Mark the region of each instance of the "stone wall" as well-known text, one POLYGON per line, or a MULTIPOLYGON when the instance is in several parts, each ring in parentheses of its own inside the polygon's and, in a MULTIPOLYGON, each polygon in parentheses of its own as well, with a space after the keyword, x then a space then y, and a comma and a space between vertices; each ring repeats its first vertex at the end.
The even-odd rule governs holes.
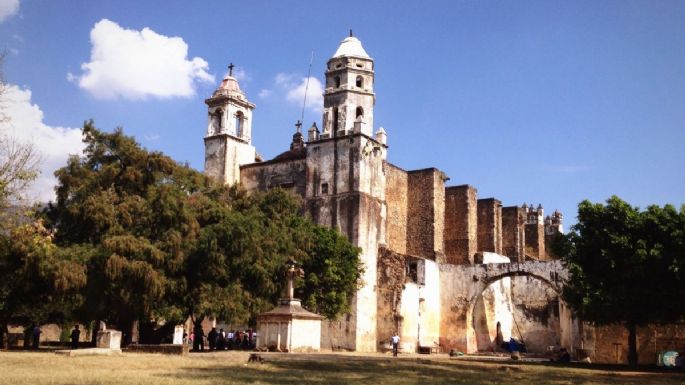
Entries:
POLYGON ((253 163, 255 162, 256 154, 255 148, 249 144, 243 141, 224 134, 205 138, 205 158, 204 173, 218 181, 225 184, 234 184, 240 182, 240 166, 253 163))
MULTIPOLYGON (((516 305, 515 315, 527 311, 532 314, 539 314, 539 324, 543 324, 542 319, 543 307, 547 309, 547 314, 554 310, 548 303, 534 297, 544 297, 535 293, 548 293, 548 286, 558 293, 562 281, 567 278, 567 273, 560 261, 545 262, 537 261, 530 261, 519 263, 502 263, 482 265, 463 265, 439 264, 441 307, 440 342, 442 351, 453 349, 471 353, 479 349, 474 323, 483 294, 490 285, 508 277, 529 276, 533 282, 540 281, 528 290, 525 284, 517 284, 511 301, 516 305)), ((548 324, 559 328, 559 339, 565 334, 572 336, 578 331, 564 331, 562 325, 569 325, 565 320, 550 321, 553 317, 547 317, 548 324)), ((552 340, 544 335, 537 345, 542 346, 552 340)), ((528 338, 529 334, 521 327, 524 337, 528 338)), ((537 319, 532 316, 525 316, 533 321, 537 319)), ((535 324, 533 329, 541 330, 535 324)), ((496 320, 492 320, 492 325, 496 325, 496 320)), ((538 338, 533 336, 532 341, 538 338)))
POLYGON ((408 171, 407 226, 407 254, 423 257, 439 261, 443 256, 444 214, 444 183, 445 177, 442 172, 434 168, 419 170, 408 171))
POLYGON ((545 249, 545 244, 544 225, 541 223, 529 223, 525 225, 525 245, 526 255, 531 258, 541 260, 548 260, 545 249))
POLYGON ((502 207, 502 254, 511 258, 511 260, 520 262, 525 260, 525 231, 526 213, 524 209, 517 206, 502 207))
POLYGON ((476 200, 477 194, 477 190, 471 186, 466 185, 447 187, 445 190, 445 199, 444 242, 445 262, 453 264, 470 264, 474 263, 473 257, 477 251, 477 205, 476 200))
MULTIPOLYGON (((593 327, 586 323, 585 328, 589 330, 585 334, 584 347, 589 350, 591 360, 595 363, 622 364, 628 364, 628 330, 622 325, 599 326, 593 327)), ((664 351, 673 350, 680 352, 685 351, 685 322, 665 325, 651 325, 637 329, 637 348, 639 364, 655 364, 659 353, 664 351)))
POLYGON ((418 282, 408 278, 402 292, 402 299, 400 303, 401 324, 400 335, 400 345, 403 352, 416 352, 419 347, 437 347, 440 339, 441 306, 440 299, 440 275, 438 265, 435 261, 420 258, 410 262, 417 262, 420 277, 418 282))
POLYGON ((386 248, 380 248, 377 266, 378 275, 377 276, 377 332, 380 350, 386 348, 391 336, 396 332, 399 332, 401 317, 399 310, 406 278, 405 255, 386 248))
POLYGON ((487 251, 502 254, 502 206, 500 201, 494 198, 477 199, 477 215, 478 251, 487 251))
POLYGON ((306 162, 304 158, 300 159, 255 163, 241 167, 241 183, 244 188, 248 190, 260 190, 264 191, 271 188, 280 187, 304 198, 306 187, 306 162))
POLYGON ((407 172, 391 164, 386 162, 385 166, 386 176, 386 193, 387 215, 387 247, 392 250, 402 254, 407 254, 407 221, 408 177, 407 172))

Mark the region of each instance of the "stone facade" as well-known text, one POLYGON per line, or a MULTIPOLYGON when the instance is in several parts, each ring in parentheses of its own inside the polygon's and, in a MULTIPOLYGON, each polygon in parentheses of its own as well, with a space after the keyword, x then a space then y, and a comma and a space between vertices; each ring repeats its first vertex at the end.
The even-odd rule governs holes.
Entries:
POLYGON ((503 254, 510 257, 513 260, 521 262, 525 260, 525 235, 526 213, 525 209, 515 206, 511 206, 502 208, 502 240, 503 244, 502 249, 503 254))
POLYGON ((477 200, 477 208, 478 224, 477 229, 478 251, 482 251, 493 252, 498 254, 502 254, 502 205, 500 201, 494 198, 488 198, 477 200))
MULTIPOLYGON (((534 214, 539 227, 536 238, 528 235, 529 217, 534 212, 526 207, 503 207, 496 198, 478 199, 476 188, 468 185, 445 186, 449 178, 437 168, 405 170, 387 161, 387 134, 382 127, 374 132, 374 63, 356 37, 345 38, 327 64, 321 131, 315 122, 303 135, 299 124, 289 148, 272 160, 261 161, 251 145, 252 127, 250 123, 254 107, 230 73, 207 102, 209 120, 205 143, 205 173, 227 184, 240 184, 247 190, 285 189, 303 198, 303 213, 319 224, 337 229, 362 250, 361 260, 365 267, 361 287, 353 299, 350 313, 335 320, 325 320, 321 326, 321 350, 342 349, 361 351, 386 350, 390 335, 400 332, 402 352, 439 347, 443 351, 453 348, 471 352, 484 349, 498 318, 507 320, 511 335, 514 318, 535 349, 544 350, 544 345, 561 340, 573 345, 573 320, 560 307, 555 278, 563 268, 555 262, 546 262, 545 243, 561 225, 561 216, 550 218, 548 227, 543 220, 541 206, 534 214), (488 252, 509 255, 497 257, 487 266, 488 252), (529 263, 534 265, 507 263, 511 260, 529 263), (524 276, 515 278, 513 269, 524 276)), ((284 335, 274 329, 270 336, 284 335)))
POLYGON ((472 264, 474 261, 474 256, 478 249, 477 226, 477 190, 471 186, 466 185, 447 187, 445 190, 445 221, 444 244, 446 263, 459 264, 472 264))

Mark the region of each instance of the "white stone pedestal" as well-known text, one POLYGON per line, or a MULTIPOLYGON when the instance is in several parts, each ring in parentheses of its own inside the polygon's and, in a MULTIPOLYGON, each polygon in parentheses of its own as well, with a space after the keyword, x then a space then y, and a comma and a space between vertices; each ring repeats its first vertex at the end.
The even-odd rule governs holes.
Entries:
POLYGON ((97 332, 96 348, 105 348, 115 350, 121 350, 121 343, 122 335, 121 331, 113 330, 102 330, 97 332))
POLYGON ((184 329, 182 325, 175 326, 173 341, 173 345, 182 345, 183 343, 183 339, 184 329))
POLYGON ((288 298, 279 300, 279 306, 270 311, 260 314, 257 318, 257 327, 258 333, 257 348, 273 351, 290 352, 313 352, 320 351, 320 341, 322 316, 308 311, 301 307, 300 299, 288 298))

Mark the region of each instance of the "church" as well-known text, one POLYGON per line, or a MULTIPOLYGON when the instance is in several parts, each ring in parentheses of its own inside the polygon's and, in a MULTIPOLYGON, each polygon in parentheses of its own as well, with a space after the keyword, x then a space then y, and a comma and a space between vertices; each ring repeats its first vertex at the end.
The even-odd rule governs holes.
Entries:
POLYGON ((577 342, 579 324, 559 300, 560 281, 566 273, 561 265, 548 251, 547 244, 552 234, 562 230, 562 214, 558 212, 546 217, 540 205, 504 206, 495 198, 478 199, 476 188, 467 184, 448 185, 449 177, 437 168, 406 170, 387 161, 388 133, 381 127, 374 127, 374 84, 375 64, 358 39, 350 34, 338 46, 326 65, 323 115, 320 125, 314 124, 303 132, 299 125, 287 150, 270 160, 261 159, 252 143, 252 119, 255 106, 241 89, 237 80, 230 73, 207 100, 208 122, 205 138, 205 173, 226 185, 240 184, 246 190, 286 189, 302 198, 304 213, 317 223, 337 229, 362 250, 361 259, 365 268, 362 285, 355 296, 350 313, 337 320, 325 321, 321 329, 321 349, 372 352, 385 350, 393 333, 399 333, 401 350, 409 352, 428 350, 473 352, 491 349, 498 322, 505 336, 524 339, 531 350, 543 350, 552 345, 574 346, 577 342))

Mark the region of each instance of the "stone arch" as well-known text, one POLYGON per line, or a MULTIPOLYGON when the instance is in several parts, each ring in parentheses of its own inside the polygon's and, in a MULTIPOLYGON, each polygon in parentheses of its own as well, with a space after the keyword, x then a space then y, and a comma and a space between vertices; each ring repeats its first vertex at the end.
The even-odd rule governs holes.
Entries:
MULTIPOLYGON (((492 285, 498 282, 503 282, 506 278, 521 277, 528 277, 539 282, 555 294, 557 303, 551 302, 548 306, 558 306, 558 309, 554 309, 558 317, 558 342, 563 346, 571 349, 572 341, 571 333, 572 323, 567 306, 561 297, 561 285, 557 278, 556 281, 544 275, 524 269, 516 269, 496 273, 479 278, 474 275, 474 280, 478 280, 478 284, 468 301, 468 308, 466 316, 466 331, 467 351, 471 353, 481 350, 487 350, 488 346, 483 346, 483 339, 482 330, 480 330, 481 335, 478 335, 479 329, 483 325, 477 325, 476 312, 478 306, 485 303, 483 295, 492 285)), ((515 306, 513 301, 510 297, 511 305, 510 309, 514 322, 515 306)), ((537 347, 533 350, 544 350, 537 341, 533 344, 528 344, 537 347)), ((555 344, 556 342, 547 342, 547 344, 555 344)), ((490 325, 487 325, 486 329, 490 330, 490 325)), ((558 277, 557 273, 552 277, 558 277)), ((520 336, 514 335, 517 339, 520 336)), ((542 342, 546 341, 543 337, 542 342)))

